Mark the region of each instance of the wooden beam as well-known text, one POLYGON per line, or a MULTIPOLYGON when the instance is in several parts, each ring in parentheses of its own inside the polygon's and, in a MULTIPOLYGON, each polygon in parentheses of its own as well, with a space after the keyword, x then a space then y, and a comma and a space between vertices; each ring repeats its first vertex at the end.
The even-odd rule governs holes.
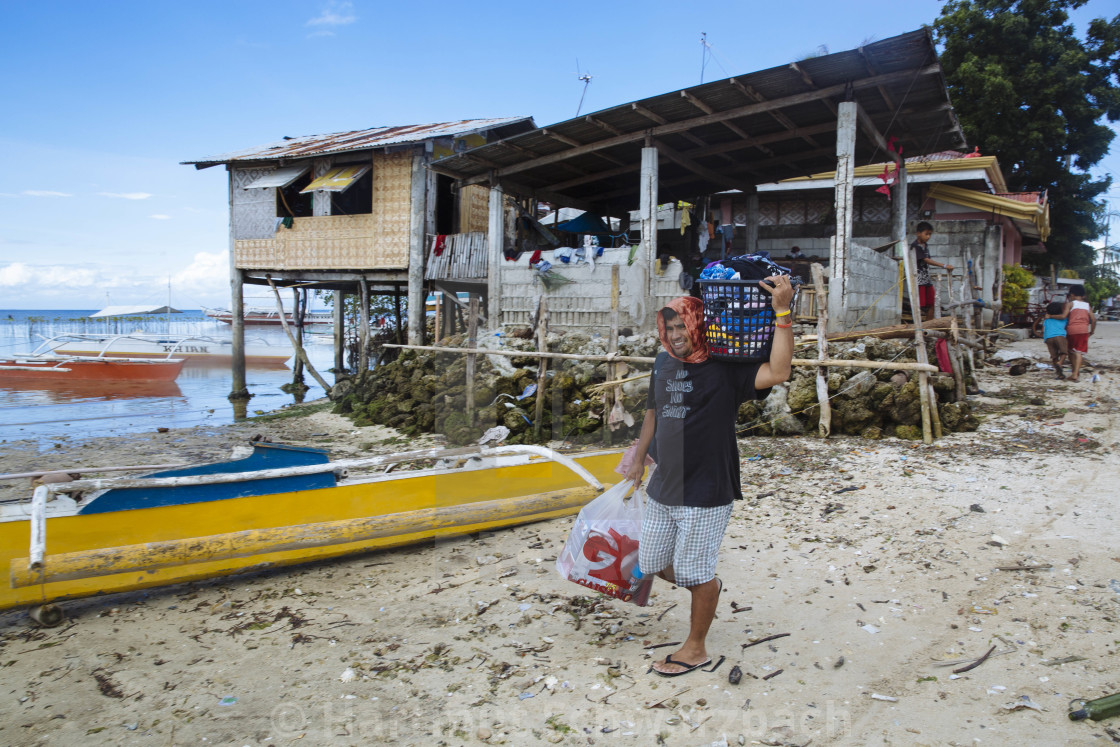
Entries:
MULTIPOLYGON (((850 88, 859 90, 899 81, 909 81, 919 76, 941 74, 941 66, 935 63, 916 70, 909 69, 830 86, 820 89, 756 103, 690 119, 663 124, 648 130, 620 135, 581 145, 573 145, 571 149, 505 167, 496 171, 497 177, 504 177, 542 166, 550 165, 574 157, 629 143, 642 141, 648 136, 655 137, 686 132, 694 128, 761 113, 765 113, 800 104, 826 100, 831 96, 842 95, 850 88)), ((490 174, 462 178, 460 173, 460 187, 489 181, 490 174)))
MULTIPOLYGON (((730 84, 742 93, 749 99, 757 103, 765 100, 765 97, 752 87, 734 78, 729 79, 730 84)), ((770 114, 772 118, 788 130, 795 131, 799 129, 795 123, 786 115, 780 111, 772 111, 770 114)), ((798 136, 814 147, 819 147, 818 143, 809 136, 803 134, 798 136)))
POLYGON ((704 166, 693 159, 673 149, 660 140, 654 140, 654 144, 660 154, 677 164, 717 184, 721 184, 731 189, 741 189, 748 188, 754 185, 746 185, 704 166))
POLYGON ((591 116, 590 114, 584 117, 586 121, 596 126, 613 135, 623 135, 625 133, 617 128, 591 116))
MULTIPOLYGON (((680 95, 706 114, 712 114, 716 112, 712 107, 687 90, 681 90, 680 95)), ((729 121, 723 121, 721 124, 730 131, 744 140, 751 140, 751 135, 737 125, 729 121)), ((771 156, 774 155, 773 151, 765 147, 758 146, 760 150, 771 156)))
POLYGON ((548 188, 534 187, 506 179, 501 179, 500 183, 506 191, 523 198, 533 198, 557 205, 598 213, 598 207, 592 202, 554 191, 548 188))
MULTIPOLYGON (((669 120, 643 107, 636 103, 632 103, 631 106, 633 111, 660 125, 668 124, 669 120)), ((700 147, 709 147, 707 142, 694 134, 686 131, 679 134, 685 139, 700 147)), ((721 153, 720 157, 729 162, 734 162, 734 159, 721 153)))
POLYGON ((875 143, 876 147, 881 150, 885 158, 890 158, 890 154, 888 143, 864 108, 856 102, 857 117, 860 130, 875 143))

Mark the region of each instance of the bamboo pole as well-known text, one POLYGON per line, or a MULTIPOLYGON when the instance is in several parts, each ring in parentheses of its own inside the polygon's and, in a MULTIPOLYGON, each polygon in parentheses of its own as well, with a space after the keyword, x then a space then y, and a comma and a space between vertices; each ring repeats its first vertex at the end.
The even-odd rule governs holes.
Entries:
MULTIPOLYGON (((978 346, 973 331, 973 323, 974 309, 961 306, 961 312, 964 319, 967 332, 967 353, 971 372, 975 372, 975 362, 972 348, 978 346)), ((962 304, 975 297, 975 290, 972 285, 971 278, 971 253, 965 258, 966 264, 960 291, 960 300, 962 304)))
POLYGON ((0 474, 0 481, 15 479, 33 479, 50 474, 67 474, 100 473, 126 471, 137 471, 179 468, 189 466, 182 463, 174 464, 142 465, 97 468, 93 467, 61 468, 44 471, 17 473, 0 474))
POLYGON ((323 388, 326 393, 330 393, 331 387, 319 373, 310 361, 303 347, 297 343, 285 319, 283 307, 279 292, 270 275, 265 276, 274 294, 281 324, 293 347, 297 356, 302 360, 307 370, 323 388))
POLYGON ((949 346, 950 360, 956 388, 957 401, 963 401, 966 396, 966 389, 964 380, 963 365, 961 361, 959 338, 959 331, 955 314, 952 318, 953 324, 949 334, 953 342, 949 346))
MULTIPOLYGON (((537 441, 541 440, 543 413, 544 409, 544 395, 547 372, 547 358, 541 356, 539 360, 534 419, 534 436, 537 441)), ((542 294, 539 301, 537 320, 537 339, 539 352, 547 352, 548 311, 546 295, 542 294)))
MULTIPOLYGON (((819 433, 822 438, 829 438, 831 426, 831 408, 825 366, 817 367, 816 376, 816 390, 818 399, 819 415, 819 433)), ((827 332, 827 304, 817 303, 818 317, 817 332, 818 360, 827 360, 828 343, 827 332)), ((815 262, 810 265, 816 297, 820 301, 826 299, 824 287, 823 266, 819 263, 815 262)))
MULTIPOLYGON (((468 424, 473 426, 474 420, 474 387, 476 359, 475 354, 467 354, 466 365, 466 374, 465 389, 468 424)), ((468 331, 468 348, 474 348, 477 343, 478 309, 479 301, 478 296, 472 292, 470 296, 469 307, 469 317, 467 325, 468 331)))
MULTIPOLYGON (((536 357, 554 359, 592 361, 616 361, 651 364, 655 361, 654 357, 594 355, 547 353, 535 351, 453 348, 445 347, 385 344, 385 348, 393 348, 423 350, 440 353, 476 353, 509 357, 536 357)), ((828 359, 823 360, 794 358, 791 365, 808 366, 847 367, 890 370, 937 372, 937 367, 931 365, 906 361, 899 362, 889 361, 828 359)))
POLYGON ((233 532, 215 535, 50 555, 43 558, 41 569, 31 569, 31 558, 15 558, 10 562, 12 588, 131 572, 145 572, 191 564, 242 558, 265 553, 288 552, 461 527, 466 528, 501 521, 524 522, 557 516, 583 505, 600 493, 594 487, 583 486, 518 498, 493 500, 461 505, 421 509, 371 517, 233 532))
MULTIPOLYGON (((610 329, 608 344, 608 354, 617 355, 618 345, 619 299, 620 290, 619 285, 619 265, 613 264, 611 274, 611 296, 610 329)), ((622 397, 620 388, 613 388, 608 398, 610 403, 604 402, 604 409, 609 414, 613 405, 622 397)), ((608 380, 613 382, 617 377, 617 365, 611 361, 608 365, 608 380)), ((604 430, 609 443, 613 442, 612 431, 609 427, 604 430)), ((610 417, 604 419, 605 426, 610 417)))
POLYGON ((930 413, 932 424, 932 428, 934 437, 940 439, 942 436, 942 427, 938 410, 936 392, 932 384, 927 384, 928 390, 928 396, 930 403, 930 413))
POLYGON ((438 344, 442 338, 442 292, 433 289, 433 293, 435 300, 434 329, 434 342, 438 344))
MULTIPOLYGON (((903 258, 907 279, 907 283, 914 326, 914 335, 919 363, 928 365, 928 356, 926 350, 919 301, 919 297, 913 253, 908 248, 904 248, 903 258)), ((919 392, 922 414, 923 441, 927 444, 932 443, 932 432, 929 393, 929 384, 928 373, 924 371, 919 371, 919 392)))

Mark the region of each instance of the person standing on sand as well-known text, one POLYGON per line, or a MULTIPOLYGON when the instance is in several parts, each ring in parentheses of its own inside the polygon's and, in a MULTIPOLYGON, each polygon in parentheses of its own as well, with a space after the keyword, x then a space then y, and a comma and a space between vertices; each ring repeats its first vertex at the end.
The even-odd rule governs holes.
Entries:
POLYGON ((928 250, 928 243, 933 233, 933 226, 924 220, 916 224, 916 237, 909 247, 915 254, 917 283, 919 287, 919 304, 923 321, 928 321, 933 318, 933 308, 936 301, 936 295, 934 286, 928 270, 929 266, 938 266, 949 272, 953 271, 953 266, 932 260, 928 250))
POLYGON ((1079 373, 1083 363, 1083 358, 1088 352, 1088 341, 1090 336, 1095 333, 1097 320, 1086 300, 1086 292, 1083 285, 1078 284, 1071 287, 1069 293, 1071 298, 1066 304, 1064 313, 1056 318, 1068 320, 1066 331, 1068 348, 1071 359, 1071 374, 1068 381, 1075 382, 1079 381, 1079 373))
POLYGON ((692 594, 689 637, 679 650, 652 665, 658 675, 670 677, 685 674, 710 663, 705 643, 723 585, 715 575, 719 547, 731 515, 733 501, 742 497, 736 422, 739 405, 747 399, 763 399, 772 387, 789 379, 793 348, 791 312, 793 289, 788 276, 769 276, 758 284, 771 294, 771 304, 777 318, 769 361, 752 363, 729 362, 708 358, 702 301, 692 297, 677 298, 657 313, 658 332, 665 351, 657 356, 651 376, 645 416, 633 463, 626 477, 639 486, 644 478, 647 452, 658 465, 651 478, 640 540, 638 566, 645 576, 655 575, 686 589, 692 594))
POLYGON ((1068 357, 1066 331, 1067 323, 1065 319, 1060 317, 1064 312, 1063 304, 1055 301, 1048 304, 1047 313, 1043 320, 1043 338, 1049 352, 1052 364, 1056 371, 1056 379, 1065 379, 1062 367, 1062 361, 1068 357))

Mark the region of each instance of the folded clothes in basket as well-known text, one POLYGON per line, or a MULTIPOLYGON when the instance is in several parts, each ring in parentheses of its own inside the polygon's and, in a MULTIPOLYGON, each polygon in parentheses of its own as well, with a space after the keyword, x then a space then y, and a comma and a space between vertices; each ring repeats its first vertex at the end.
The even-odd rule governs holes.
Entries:
POLYGON ((749 254, 726 259, 712 263, 705 267, 700 276, 700 280, 759 280, 776 275, 791 275, 791 270, 776 264, 766 254, 749 254))

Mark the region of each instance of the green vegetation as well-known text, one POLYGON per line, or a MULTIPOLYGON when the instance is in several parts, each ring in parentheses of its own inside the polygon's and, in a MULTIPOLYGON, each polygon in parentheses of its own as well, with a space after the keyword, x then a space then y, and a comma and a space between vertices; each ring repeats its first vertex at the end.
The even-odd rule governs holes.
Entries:
POLYGON ((1028 298, 1028 289, 1035 284, 1035 276, 1029 271, 1022 267, 1015 265, 1003 265, 1003 275, 1002 298, 1003 310, 1013 314, 1020 314, 1025 311, 1028 298))
POLYGON ((1092 263, 1092 250, 1082 242, 1097 237, 1103 210, 1102 196, 1109 189, 1111 177, 1095 179, 1090 171, 1107 153, 1115 134, 1105 123, 1120 120, 1120 90, 1115 81, 1120 68, 1120 14, 1111 20, 1100 18, 1090 21, 1083 38, 1076 35, 1067 12, 1084 6, 1087 0, 949 0, 932 27, 942 48, 941 59, 953 105, 969 143, 986 155, 997 156, 1011 191, 1049 191, 1051 230, 1045 255, 1036 255, 1039 266, 1079 267, 1092 263))

